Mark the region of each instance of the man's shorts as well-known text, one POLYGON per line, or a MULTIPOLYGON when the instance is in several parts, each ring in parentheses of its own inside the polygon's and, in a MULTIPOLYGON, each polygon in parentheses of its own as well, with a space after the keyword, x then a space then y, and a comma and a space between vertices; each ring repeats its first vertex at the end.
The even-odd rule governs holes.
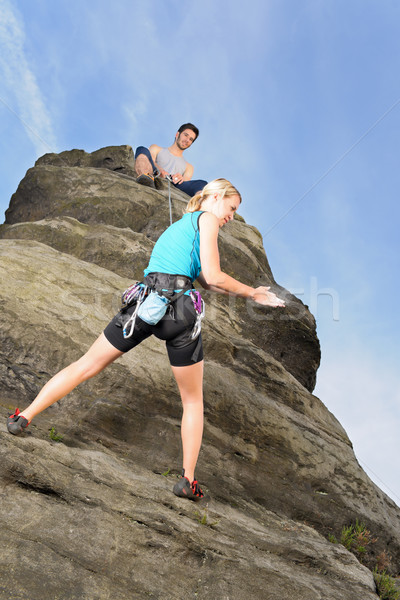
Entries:
POLYGON ((126 339, 123 336, 123 327, 136 307, 132 306, 123 313, 118 313, 111 321, 104 330, 105 337, 115 348, 122 352, 127 352, 152 335, 155 335, 158 339, 165 340, 171 366, 190 366, 203 360, 203 351, 201 335, 192 341, 190 337, 197 316, 191 299, 188 295, 183 295, 167 309, 165 316, 155 325, 149 325, 137 316, 132 336, 126 339))

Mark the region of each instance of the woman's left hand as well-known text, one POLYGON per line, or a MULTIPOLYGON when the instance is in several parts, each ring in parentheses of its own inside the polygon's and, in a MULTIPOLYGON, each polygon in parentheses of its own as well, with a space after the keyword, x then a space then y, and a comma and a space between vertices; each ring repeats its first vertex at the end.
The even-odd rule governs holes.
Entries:
POLYGON ((254 290, 252 297, 255 302, 262 305, 274 307, 285 307, 285 302, 274 294, 274 293, 269 291, 271 287, 264 286, 260 286, 254 290))

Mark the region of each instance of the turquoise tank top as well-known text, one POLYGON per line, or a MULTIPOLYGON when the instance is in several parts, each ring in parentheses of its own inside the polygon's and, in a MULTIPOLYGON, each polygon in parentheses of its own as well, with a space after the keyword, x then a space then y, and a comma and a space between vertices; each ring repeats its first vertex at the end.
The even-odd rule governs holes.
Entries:
POLYGON ((154 272, 189 276, 194 281, 199 275, 201 270, 200 257, 200 243, 199 218, 203 211, 194 211, 196 212, 187 213, 179 220, 167 228, 157 241, 153 249, 148 266, 144 271, 144 275, 154 272))

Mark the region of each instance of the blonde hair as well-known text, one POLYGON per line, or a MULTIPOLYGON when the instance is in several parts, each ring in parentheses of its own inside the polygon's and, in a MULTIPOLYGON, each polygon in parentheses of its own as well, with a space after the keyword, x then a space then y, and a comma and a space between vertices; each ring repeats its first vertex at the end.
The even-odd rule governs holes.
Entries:
POLYGON ((186 212, 194 212, 200 210, 203 202, 207 197, 216 193, 222 197, 238 195, 241 203, 242 199, 239 191, 227 180, 223 178, 213 180, 209 183, 200 191, 195 194, 190 200, 186 208, 186 212))

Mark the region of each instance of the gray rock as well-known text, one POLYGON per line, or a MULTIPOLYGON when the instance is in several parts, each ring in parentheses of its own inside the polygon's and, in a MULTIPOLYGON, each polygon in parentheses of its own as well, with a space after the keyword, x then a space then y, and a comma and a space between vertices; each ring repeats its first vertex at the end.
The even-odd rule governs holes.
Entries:
MULTIPOLYGON (((11 237, 37 239, 85 260, 91 261, 125 275, 130 264, 122 252, 119 267, 115 256, 123 249, 124 241, 129 244, 133 237, 125 235, 127 227, 143 238, 142 250, 138 255, 138 269, 133 272, 135 279, 143 263, 143 251, 149 248, 148 240, 155 241, 169 224, 169 212, 168 193, 141 186, 128 177, 103 168, 63 166, 53 166, 56 161, 53 155, 44 155, 51 158, 51 164, 43 164, 39 160, 36 166, 28 171, 12 198, 6 214, 6 224, 0 227, 0 238, 11 237), (65 221, 65 217, 71 217, 88 226, 86 230, 75 228, 74 236, 70 237, 72 220, 61 228, 60 219, 65 221), (100 242, 92 246, 90 242, 82 243, 90 231, 91 240, 95 235, 100 242), (124 230, 120 238, 115 228, 124 230), (110 247, 114 246, 113 257, 110 256, 110 247), (50 227, 49 218, 56 224, 50 227), (30 228, 25 222, 33 222, 30 228), (101 244, 103 234, 106 242, 101 244)), ((220 234, 221 266, 228 274, 234 275, 246 284, 257 285, 266 284, 286 298, 288 306, 283 313, 255 306, 240 299, 230 303, 225 299, 217 300, 227 313, 232 313, 232 320, 244 336, 270 353, 310 391, 314 390, 320 358, 319 342, 315 332, 315 320, 303 304, 295 297, 277 285, 273 278, 259 232, 239 217, 220 234)), ((171 193, 173 220, 180 218, 186 209, 187 196, 175 190, 171 193)), ((137 234, 135 241, 141 240, 137 234)))
POLYGON ((75 150, 61 152, 60 154, 50 153, 44 155, 36 161, 35 166, 52 165, 62 167, 66 166, 75 167, 87 167, 102 168, 124 174, 136 179, 135 163, 134 154, 130 145, 124 146, 114 146, 102 148, 92 153, 88 153, 83 150, 73 149, 75 150))
POLYGON ((147 236, 133 231, 129 228, 117 228, 111 225, 82 223, 73 217, 55 217, 32 222, 18 223, 8 226, 0 226, 1 235, 3 239, 22 239, 39 241, 65 253, 71 254, 75 257, 103 267, 134 280, 140 280, 143 276, 143 271, 148 263, 149 256, 154 244, 147 236))
MULTIPOLYGON (((37 417, 24 437, 13 438, 0 423, 0 509, 2 556, 0 563, 0 598, 39 600, 179 598, 298 600, 371 600, 377 597, 371 572, 340 545, 327 542, 328 533, 339 536, 343 525, 362 520, 376 538, 374 556, 385 550, 393 557, 392 568, 396 573, 400 560, 400 511, 396 505, 370 481, 357 462, 348 437, 338 421, 310 391, 320 357, 314 319, 304 306, 277 285, 268 266, 259 233, 239 218, 221 233, 221 252, 227 268, 254 283, 256 278, 287 294, 289 307, 284 320, 266 312, 260 318, 244 303, 208 296, 205 329, 205 433, 197 474, 206 492, 206 500, 196 505, 175 497, 171 491, 180 469, 180 401, 162 342, 151 338, 37 417), (49 438, 51 427, 63 438, 58 444, 49 438)), ((126 262, 132 263, 132 276, 138 277, 157 232, 169 223, 167 192, 142 189, 125 175, 93 167, 55 166, 55 156, 50 164, 40 164, 29 171, 12 200, 5 225, 0 227, 0 403, 3 417, 16 406, 25 407, 51 375, 83 354, 119 307, 120 293, 132 280, 126 262), (88 193, 83 204, 76 200, 86 185, 79 180, 83 171, 88 193)), ((184 199, 173 197, 174 215, 184 209, 184 199)))
POLYGON ((199 506, 173 496, 170 490, 176 477, 158 475, 140 467, 136 461, 88 444, 78 448, 31 437, 16 440, 4 432, 4 425, 0 425, 0 469, 3 482, 7 482, 7 492, 2 494, 0 540, 7 552, 0 564, 1 585, 0 598, 53 600, 110 599, 127 600, 149 598, 168 600, 195 598, 244 600, 250 598, 317 600, 328 598, 332 600, 377 599, 371 573, 341 546, 331 544, 309 526, 281 517, 248 501, 237 507, 212 499, 199 506))

